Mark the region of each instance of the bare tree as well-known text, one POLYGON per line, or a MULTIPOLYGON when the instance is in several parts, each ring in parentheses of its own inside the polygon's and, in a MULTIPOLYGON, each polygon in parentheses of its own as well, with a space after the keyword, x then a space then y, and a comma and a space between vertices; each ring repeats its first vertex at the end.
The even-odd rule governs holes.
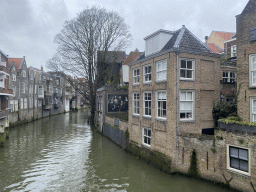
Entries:
POLYGON ((91 116, 92 114, 91 124, 93 120, 95 108, 95 104, 96 90, 98 87, 97 81, 104 69, 101 62, 97 62, 97 52, 103 54, 102 58, 104 59, 106 54, 109 50, 114 51, 120 51, 125 49, 130 42, 131 38, 128 25, 124 21, 116 12, 110 12, 103 8, 95 7, 86 9, 72 20, 65 22, 62 31, 55 36, 54 42, 58 44, 57 54, 47 63, 47 67, 55 71, 61 71, 65 73, 72 74, 77 77, 81 77, 87 80, 89 89, 88 93, 89 93, 88 97, 91 109, 91 116))

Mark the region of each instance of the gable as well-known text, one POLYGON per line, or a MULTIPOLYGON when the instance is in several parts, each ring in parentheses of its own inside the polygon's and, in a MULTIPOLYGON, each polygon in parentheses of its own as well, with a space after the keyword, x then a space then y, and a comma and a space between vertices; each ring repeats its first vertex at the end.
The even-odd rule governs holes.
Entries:
POLYGON ((256 1, 254 0, 249 0, 249 1, 245 7, 242 13, 240 14, 246 14, 255 12, 256 5, 256 1))

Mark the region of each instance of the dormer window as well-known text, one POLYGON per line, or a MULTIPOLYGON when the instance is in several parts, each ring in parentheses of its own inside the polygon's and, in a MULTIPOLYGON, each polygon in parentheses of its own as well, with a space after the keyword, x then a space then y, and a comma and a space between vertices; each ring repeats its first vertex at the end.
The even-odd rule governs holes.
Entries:
POLYGON ((30 80, 33 80, 33 74, 30 74, 30 80))
POLYGON ((26 77, 26 71, 24 70, 22 71, 23 77, 26 77))

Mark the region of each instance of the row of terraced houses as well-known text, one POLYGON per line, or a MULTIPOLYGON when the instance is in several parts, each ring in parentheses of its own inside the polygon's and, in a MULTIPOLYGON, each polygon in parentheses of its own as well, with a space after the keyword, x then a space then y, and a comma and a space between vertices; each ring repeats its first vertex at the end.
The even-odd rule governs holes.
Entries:
POLYGON ((76 87, 81 90, 85 90, 85 79, 82 78, 74 79, 61 73, 51 72, 44 72, 42 67, 40 70, 33 67, 27 67, 27 65, 25 57, 21 58, 11 58, 2 51, 0 51, 0 56, 1 60, 0 67, 0 96, 1 102, 0 118, 1 132, 4 132, 5 127, 10 125, 29 121, 54 114, 56 114, 70 111, 72 109, 79 109, 85 105, 85 101, 81 95, 73 88, 76 87))
MULTIPOLYGON (((123 130, 122 138, 129 137, 129 143, 124 146, 128 151, 168 172, 179 172, 187 174, 194 174, 208 180, 219 182, 236 189, 243 191, 256 191, 256 127, 251 123, 252 126, 242 124, 226 124, 222 122, 215 128, 212 114, 214 103, 221 100, 232 101, 238 94, 238 114, 244 121, 251 122, 256 123, 256 15, 256 0, 249 0, 242 13, 236 16, 236 33, 213 32, 210 37, 206 36, 204 44, 190 30, 183 26, 177 31, 160 30, 144 38, 145 42, 145 52, 136 56, 134 52, 130 54, 124 63, 128 60, 132 61, 128 64, 129 74, 129 90, 128 95, 129 99, 128 122, 112 118, 112 113, 120 116, 121 110, 117 112, 109 110, 114 102, 111 97, 118 98, 118 94, 122 98, 123 90, 113 93, 113 88, 99 88, 97 94, 97 118, 99 130, 120 144, 121 140, 117 140, 123 130), (223 53, 230 55, 222 64, 220 58, 223 53), (113 131, 116 126, 120 129, 113 131)), ((123 69, 128 67, 123 64, 123 69)))

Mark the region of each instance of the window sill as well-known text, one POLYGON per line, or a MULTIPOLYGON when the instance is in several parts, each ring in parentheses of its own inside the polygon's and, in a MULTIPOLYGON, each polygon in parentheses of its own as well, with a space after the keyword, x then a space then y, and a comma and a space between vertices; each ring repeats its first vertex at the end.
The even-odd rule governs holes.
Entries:
POLYGON ((142 142, 141 147, 147 148, 145 149, 151 150, 151 149, 150 145, 148 145, 143 143, 142 142))
POLYGON ((137 83, 139 84, 134 84, 131 86, 139 86, 141 84, 137 83))
POLYGON ((180 119, 180 123, 195 123, 195 120, 193 119, 186 119, 188 120, 184 119, 180 119))
POLYGON ((242 171, 236 170, 231 168, 227 168, 227 170, 228 172, 236 174, 242 176, 249 178, 251 178, 250 174, 242 171))
POLYGON ((151 119, 151 116, 143 116, 143 118, 147 119, 151 119))
POLYGON ((151 84, 151 80, 150 82, 143 82, 143 85, 150 85, 151 84))
POLYGON ((155 119, 158 121, 166 122, 167 121, 166 118, 159 118, 159 117, 155 119))
POLYGON ((133 114, 131 115, 134 117, 139 118, 139 115, 133 114))
POLYGON ((156 83, 166 83, 168 81, 165 79, 163 80, 156 80, 155 84, 156 83))
POLYGON ((194 82, 196 80, 194 79, 186 79, 188 78, 181 79, 180 77, 180 81, 190 81, 194 82))

